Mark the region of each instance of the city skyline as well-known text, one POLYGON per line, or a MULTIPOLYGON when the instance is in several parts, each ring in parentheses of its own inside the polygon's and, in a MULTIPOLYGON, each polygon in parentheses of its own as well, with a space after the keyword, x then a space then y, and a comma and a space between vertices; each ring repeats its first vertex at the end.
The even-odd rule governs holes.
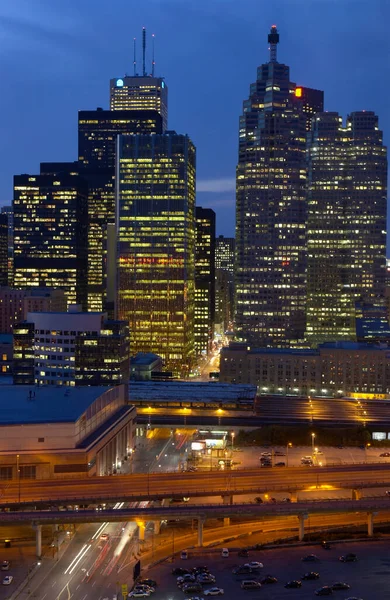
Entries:
MULTIPOLYGON (((140 48, 142 25, 146 26, 149 35, 156 32, 156 76, 164 76, 170 89, 170 128, 189 133, 198 149, 198 205, 213 208, 217 214, 217 234, 232 235, 234 231, 234 210, 235 200, 234 179, 238 148, 237 127, 242 98, 248 95, 248 82, 253 80, 257 68, 265 59, 264 33, 274 21, 283 35, 279 51, 280 61, 290 65, 293 80, 311 87, 325 90, 325 110, 337 110, 345 116, 355 110, 371 110, 379 115, 386 143, 390 129, 390 118, 386 104, 386 58, 389 43, 385 38, 385 22, 390 10, 379 2, 358 2, 350 12, 350 2, 340 3, 320 2, 298 11, 302 2, 279 3, 258 8, 254 2, 245 2, 252 10, 242 11, 237 3, 227 2, 221 11, 221 2, 199 2, 196 7, 179 7, 176 2, 168 3, 163 9, 151 1, 131 10, 131 22, 126 18, 129 13, 124 2, 117 2, 117 9, 106 16, 99 1, 91 15, 88 10, 89 2, 71 12, 64 4, 52 12, 42 3, 42 12, 30 12, 24 0, 3 3, 0 23, 5 27, 4 44, 6 55, 1 67, 2 79, 10 83, 0 105, 10 124, 3 124, 2 152, 3 167, 0 179, 0 204, 9 204, 12 196, 12 176, 16 173, 37 172, 39 160, 76 160, 77 110, 92 110, 99 105, 109 108, 109 79, 132 73, 132 39, 135 35, 140 48), (219 97, 225 100, 217 104, 221 119, 215 119, 215 111, 205 109, 219 97), (23 65, 23 93, 18 92, 23 65), (191 36, 191 45, 186 41, 189 33, 196 30, 197 35, 191 36), (26 140, 22 147, 17 141, 20 134, 26 140), (378 82, 375 72, 382 72, 385 76, 378 82), (375 31, 375 45, 369 32, 375 31), (100 43, 103 32, 107 43, 100 43), (348 33, 344 32, 347 18, 348 33), (55 123, 56 138, 52 137, 55 123)), ((147 51, 147 61, 151 60, 151 46, 147 51)))

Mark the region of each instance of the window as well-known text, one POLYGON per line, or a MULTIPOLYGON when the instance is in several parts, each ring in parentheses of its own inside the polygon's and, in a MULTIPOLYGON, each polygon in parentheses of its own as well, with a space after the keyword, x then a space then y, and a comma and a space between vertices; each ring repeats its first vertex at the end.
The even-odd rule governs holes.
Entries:
POLYGON ((38 442, 41 443, 42 443, 46 440, 45 439, 44 437, 40 437, 39 439, 38 437, 38 442))

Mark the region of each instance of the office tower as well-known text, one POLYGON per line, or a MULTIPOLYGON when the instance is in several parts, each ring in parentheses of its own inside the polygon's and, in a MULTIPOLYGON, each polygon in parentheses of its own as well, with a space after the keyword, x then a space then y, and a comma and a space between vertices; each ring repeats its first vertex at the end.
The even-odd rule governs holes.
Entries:
POLYGON ((40 287, 58 288, 64 290, 69 304, 77 302, 87 307, 87 229, 88 217, 87 210, 88 190, 86 182, 77 175, 59 173, 51 175, 20 175, 14 177, 14 287, 21 289, 40 287))
POLYGON ((7 214, 8 220, 8 278, 7 285, 12 286, 13 284, 13 213, 12 206, 1 206, 1 213, 7 214))
POLYGON ((117 319, 129 321, 131 336, 131 351, 132 357, 139 352, 152 352, 162 357, 166 368, 178 373, 188 374, 194 358, 194 269, 195 247, 195 148, 188 136, 168 132, 162 135, 118 136, 117 165, 117 319))
POLYGON ((27 312, 62 312, 66 310, 66 299, 64 290, 44 288, 34 288, 21 290, 6 286, 0 288, 0 333, 7 334, 12 333, 14 325, 26 319, 27 312))
POLYGON ((71 305, 67 312, 51 312, 28 313, 25 321, 15 326, 14 333, 15 362, 14 369, 14 384, 62 385, 66 386, 105 385, 110 386, 128 382, 130 365, 129 340, 129 331, 127 323, 107 320, 106 313, 82 312, 80 305, 71 305))
POLYGON ((234 316, 234 272, 235 250, 235 238, 229 238, 221 235, 216 239, 215 254, 216 294, 216 306, 215 310, 216 316, 216 322, 218 325, 218 331, 221 335, 227 330, 232 329, 234 316))
POLYGON ((295 92, 295 96, 301 100, 302 105, 302 109, 306 117, 306 130, 310 132, 311 126, 311 122, 312 118, 315 114, 319 112, 323 112, 324 108, 324 93, 323 91, 305 87, 301 86, 302 87, 296 87, 295 92))
POLYGON ((8 259, 8 215, 5 213, 0 213, 0 286, 7 286, 8 280, 8 266, 9 268, 8 259))
POLYGON ((372 111, 353 112, 347 119, 345 128, 338 113, 318 113, 313 121, 308 141, 308 217, 307 234, 308 238, 307 293, 307 339, 311 345, 334 340, 355 340, 355 301, 378 304, 378 298, 385 297, 386 275, 386 237, 387 155, 378 126, 378 118, 372 111))
POLYGON ((162 118, 163 131, 167 131, 168 115, 168 88, 163 78, 145 74, 143 75, 125 76, 122 78, 110 79, 110 111, 147 111, 158 112, 162 118))
POLYGON ((124 110, 108 111, 99 108, 95 111, 79 111, 78 122, 78 152, 79 160, 78 167, 80 174, 88 183, 89 192, 88 205, 89 220, 88 237, 88 310, 98 311, 107 306, 107 229, 115 220, 115 163, 116 139, 118 134, 162 133, 162 118, 157 112, 148 110, 141 111, 133 110, 124 110))
POLYGON ((210 350, 214 335, 215 309, 215 240, 216 216, 213 210, 200 207, 196 207, 196 233, 195 256, 195 298, 194 329, 195 349, 198 354, 203 354, 207 355, 210 350))
POLYGON ((373 344, 382 343, 390 344, 390 328, 386 303, 382 300, 381 304, 377 304, 361 302, 355 302, 355 316, 356 336, 357 342, 368 342, 373 344))
POLYGON ((238 338, 262 346, 288 346, 302 344, 305 330, 306 260, 306 174, 305 151, 307 116, 303 109, 302 90, 290 81, 289 67, 277 62, 277 45, 280 37, 274 25, 268 38, 270 46, 270 60, 258 68, 256 82, 251 85, 249 98, 243 102, 243 113, 240 119, 239 146, 239 157, 237 169, 236 216, 236 327, 238 338))

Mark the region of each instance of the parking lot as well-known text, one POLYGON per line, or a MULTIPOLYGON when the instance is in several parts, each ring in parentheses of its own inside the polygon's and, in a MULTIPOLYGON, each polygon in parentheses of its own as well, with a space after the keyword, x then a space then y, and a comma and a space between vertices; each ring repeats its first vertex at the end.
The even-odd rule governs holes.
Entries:
MULTIPOLYGON (((216 553, 204 553, 190 556, 188 560, 175 559, 174 562, 166 562, 142 573, 142 577, 149 577, 157 581, 158 585, 152 600, 183 600, 191 596, 204 597, 202 593, 185 594, 177 586, 175 576, 171 574, 172 569, 179 566, 189 568, 199 565, 206 565, 216 577, 216 586, 223 588, 225 600, 235 600, 239 598, 270 600, 283 600, 288 598, 303 600, 316 598, 315 590, 324 585, 331 585, 338 581, 346 582, 352 587, 348 591, 333 591, 332 597, 342 600, 354 596, 363 600, 383 600, 390 599, 390 546, 388 541, 375 542, 335 544, 328 550, 322 549, 319 545, 258 551, 249 551, 249 558, 239 558, 236 551, 231 551, 229 558, 222 558, 220 550, 216 553), (274 584, 264 585, 258 590, 241 590, 239 581, 232 571, 234 567, 249 561, 258 561, 264 563, 264 567, 254 578, 251 574, 247 579, 260 579, 269 574, 275 576, 279 581, 274 584), (301 589, 284 589, 286 581, 301 578, 304 572, 314 571, 320 573, 320 579, 313 581, 302 581, 301 589), (341 563, 338 556, 351 552, 357 554, 359 560, 355 563, 341 563), (316 554, 320 560, 315 563, 302 562, 302 557, 311 553, 316 554)), ((204 585, 204 590, 211 586, 204 585)))

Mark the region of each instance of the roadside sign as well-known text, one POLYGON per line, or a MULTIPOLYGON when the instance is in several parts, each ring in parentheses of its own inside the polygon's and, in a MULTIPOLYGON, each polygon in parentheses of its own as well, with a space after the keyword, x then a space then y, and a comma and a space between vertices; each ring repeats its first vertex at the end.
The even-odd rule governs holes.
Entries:
POLYGON ((121 588, 122 590, 122 595, 125 600, 128 596, 128 585, 126 584, 122 584, 121 588))

